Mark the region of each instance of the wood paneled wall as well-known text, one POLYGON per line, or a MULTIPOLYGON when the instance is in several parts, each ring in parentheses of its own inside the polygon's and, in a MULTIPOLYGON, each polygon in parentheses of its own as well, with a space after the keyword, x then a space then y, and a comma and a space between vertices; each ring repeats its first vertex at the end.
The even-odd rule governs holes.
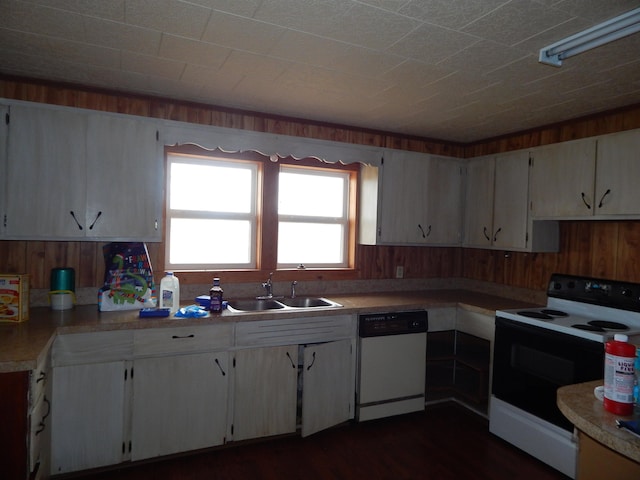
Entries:
MULTIPOLYGON (((600 115, 467 145, 457 144, 326 124, 156 98, 131 95, 23 79, 0 76, 0 97, 168 119, 195 123, 314 138, 460 157, 468 157, 519 149, 634 128, 640 128, 640 105, 600 115)), ((508 253, 497 251, 455 248, 395 247, 358 246, 356 253, 357 271, 353 278, 366 279, 394 278, 396 265, 404 265, 404 278, 435 278, 462 277, 539 290, 545 288, 549 275, 555 271, 640 282, 640 222, 561 222, 561 252, 550 254, 508 253)), ((68 266, 76 269, 76 286, 81 287, 101 286, 104 270, 101 242, 0 241, 0 272, 31 274, 33 288, 49 288, 49 271, 53 267, 68 266)), ((156 274, 162 273, 163 244, 149 244, 148 248, 156 274)))

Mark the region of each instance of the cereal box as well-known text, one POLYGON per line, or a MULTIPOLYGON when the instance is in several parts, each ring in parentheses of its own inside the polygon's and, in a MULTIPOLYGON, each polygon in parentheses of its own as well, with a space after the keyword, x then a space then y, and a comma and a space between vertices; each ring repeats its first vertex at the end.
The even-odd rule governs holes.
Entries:
POLYGON ((29 314, 29 275, 7 274, 0 274, 0 322, 20 322, 28 320, 29 314))

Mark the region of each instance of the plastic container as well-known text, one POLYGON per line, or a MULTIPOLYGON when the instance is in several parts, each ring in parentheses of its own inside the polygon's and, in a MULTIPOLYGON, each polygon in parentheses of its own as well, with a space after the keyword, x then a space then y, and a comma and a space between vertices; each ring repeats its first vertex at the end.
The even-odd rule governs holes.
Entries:
POLYGON ((606 342, 605 347, 604 392, 604 398, 603 403, 606 410, 617 415, 627 416, 632 414, 634 409, 633 395, 635 375, 635 371, 634 367, 636 356, 636 349, 633 345, 629 344, 627 335, 621 334, 615 334, 614 339, 606 342))
POLYGON ((223 290, 220 285, 220 280, 217 276, 213 280, 213 285, 210 291, 210 303, 209 308, 210 312, 214 313, 218 313, 222 311, 223 305, 223 290))
POLYGON ((166 275, 162 279, 160 283, 159 304, 159 308, 169 308, 171 314, 175 313, 179 308, 180 302, 180 290, 178 278, 171 272, 166 272, 166 275))
POLYGON ((637 413, 640 409, 640 347, 636 347, 636 355, 634 367, 635 369, 634 396, 635 409, 637 413))

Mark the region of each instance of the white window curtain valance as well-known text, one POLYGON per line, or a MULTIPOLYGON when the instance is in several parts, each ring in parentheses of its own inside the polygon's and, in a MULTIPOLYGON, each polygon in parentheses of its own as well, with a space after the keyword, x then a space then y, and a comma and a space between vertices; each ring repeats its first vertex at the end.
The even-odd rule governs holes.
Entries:
POLYGON ((345 164, 356 163, 379 166, 383 155, 383 149, 375 147, 307 138, 258 132, 247 130, 208 126, 168 120, 163 122, 161 133, 161 139, 167 146, 193 144, 209 150, 219 149, 228 152, 255 151, 270 157, 273 161, 290 156, 297 159, 308 158, 316 158, 328 163, 341 163, 345 164))

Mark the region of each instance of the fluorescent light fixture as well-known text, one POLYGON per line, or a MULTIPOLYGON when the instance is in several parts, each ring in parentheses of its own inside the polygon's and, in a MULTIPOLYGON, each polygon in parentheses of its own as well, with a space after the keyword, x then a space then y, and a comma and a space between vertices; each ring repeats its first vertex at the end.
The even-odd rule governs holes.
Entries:
POLYGON ((539 62, 555 66, 561 66, 564 59, 577 55, 586 51, 635 33, 640 32, 640 7, 619 16, 609 20, 552 44, 540 50, 539 55, 539 62))

